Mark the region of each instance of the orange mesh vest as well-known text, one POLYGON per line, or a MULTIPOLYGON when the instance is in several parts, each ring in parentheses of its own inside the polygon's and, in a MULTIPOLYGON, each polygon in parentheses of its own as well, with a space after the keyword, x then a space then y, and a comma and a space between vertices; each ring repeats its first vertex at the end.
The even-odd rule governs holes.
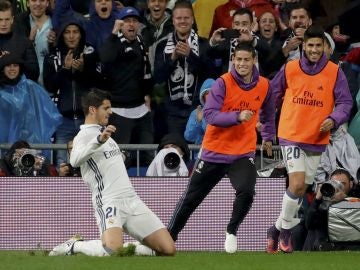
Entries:
POLYGON ((287 88, 284 97, 279 124, 278 133, 278 137, 288 140, 302 143, 324 145, 329 143, 330 132, 320 132, 320 125, 330 114, 333 110, 334 106, 334 97, 333 90, 336 82, 338 70, 338 66, 329 61, 322 71, 318 74, 312 75, 305 74, 301 69, 299 60, 295 60, 288 63, 285 68, 285 72, 287 88))
POLYGON ((240 124, 228 127, 219 127, 208 124, 206 130, 203 141, 203 148, 217 153, 233 155, 239 155, 255 151, 256 149, 256 141, 257 137, 255 128, 259 117, 259 111, 266 97, 269 87, 267 79, 260 77, 256 86, 249 91, 241 89, 232 76, 231 73, 227 73, 221 76, 225 83, 225 96, 221 112, 226 112, 246 110, 250 110, 255 113, 249 122, 243 122, 240 124))

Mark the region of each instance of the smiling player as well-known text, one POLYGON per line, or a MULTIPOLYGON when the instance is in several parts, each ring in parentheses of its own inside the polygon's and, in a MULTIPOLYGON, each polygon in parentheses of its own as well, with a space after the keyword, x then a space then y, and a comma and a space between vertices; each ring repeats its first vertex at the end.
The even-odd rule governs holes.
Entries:
POLYGON ((227 226, 224 247, 226 252, 233 253, 237 251, 237 241, 236 234, 238 229, 251 207, 255 193, 256 171, 254 160, 255 156, 257 135, 256 130, 256 125, 260 118, 264 124, 261 133, 265 142, 264 146, 271 156, 271 142, 275 134, 273 105, 268 80, 260 76, 256 66, 256 52, 252 45, 245 43, 240 43, 235 49, 232 59, 232 67, 230 72, 226 73, 216 80, 207 98, 204 109, 204 118, 208 124, 204 137, 200 157, 191 177, 187 188, 176 206, 168 226, 171 235, 175 241, 193 212, 221 179, 227 174, 234 189, 236 191, 230 220, 227 226))
POLYGON ((320 161, 321 153, 325 151, 326 146, 329 142, 330 130, 338 127, 348 120, 352 104, 352 100, 346 77, 339 67, 327 59, 324 49, 325 36, 322 29, 311 26, 304 33, 303 54, 300 59, 288 62, 278 73, 271 82, 276 104, 280 104, 283 97, 278 133, 279 142, 284 160, 289 176, 289 186, 284 195, 282 203, 282 210, 275 224, 268 229, 267 253, 277 252, 279 243, 280 250, 288 253, 293 251, 291 236, 291 230, 300 220, 295 218, 308 185, 313 183, 315 174, 320 161))

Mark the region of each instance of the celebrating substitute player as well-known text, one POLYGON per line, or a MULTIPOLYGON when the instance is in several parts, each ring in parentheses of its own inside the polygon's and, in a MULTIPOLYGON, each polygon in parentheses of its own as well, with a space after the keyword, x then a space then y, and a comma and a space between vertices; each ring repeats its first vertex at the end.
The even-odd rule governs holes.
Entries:
POLYGON ((330 130, 339 126, 348 120, 352 104, 352 100, 346 78, 342 70, 335 64, 328 60, 324 52, 325 36, 323 30, 312 26, 305 31, 303 46, 304 53, 300 59, 291 61, 284 65, 271 82, 277 105, 283 98, 278 131, 279 142, 289 176, 289 186, 283 197, 281 213, 274 225, 268 229, 267 253, 276 253, 279 247, 284 252, 292 252, 291 229, 300 221, 295 217, 301 204, 307 186, 312 184, 320 159, 321 154, 329 142, 330 130))
POLYGON ((273 104, 268 80, 260 76, 255 64, 257 59, 255 50, 250 44, 240 43, 234 50, 232 67, 230 72, 226 73, 216 80, 207 98, 204 110, 204 117, 208 124, 204 137, 200 157, 186 190, 178 203, 168 226, 171 235, 175 241, 193 212, 218 182, 227 174, 233 187, 236 192, 231 217, 226 230, 226 236, 224 246, 226 252, 233 253, 237 250, 237 241, 236 234, 239 226, 251 208, 255 192, 256 170, 254 162, 257 136, 256 131, 256 126, 259 120, 263 123, 262 136, 265 141, 264 145, 267 151, 271 154, 271 141, 275 135, 273 104))

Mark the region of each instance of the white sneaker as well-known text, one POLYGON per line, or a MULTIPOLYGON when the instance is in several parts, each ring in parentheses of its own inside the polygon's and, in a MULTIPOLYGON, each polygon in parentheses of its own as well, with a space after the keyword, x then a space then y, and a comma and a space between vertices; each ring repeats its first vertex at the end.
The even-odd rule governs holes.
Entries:
POLYGON ((57 256, 72 255, 74 254, 73 249, 74 243, 78 241, 83 241, 83 240, 82 236, 77 234, 78 235, 75 235, 71 238, 63 243, 53 248, 53 249, 49 254, 49 256, 57 256))
POLYGON ((230 234, 226 232, 226 237, 224 245, 225 251, 228 253, 233 253, 237 251, 237 239, 235 235, 234 234, 230 234))
POLYGON ((156 255, 155 251, 148 247, 144 245, 140 244, 136 246, 135 251, 135 255, 140 256, 156 256, 156 255))

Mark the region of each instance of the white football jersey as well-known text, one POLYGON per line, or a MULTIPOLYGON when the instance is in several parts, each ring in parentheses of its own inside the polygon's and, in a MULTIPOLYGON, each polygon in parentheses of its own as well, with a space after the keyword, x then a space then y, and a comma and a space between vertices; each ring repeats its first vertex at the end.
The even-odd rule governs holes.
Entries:
POLYGON ((122 154, 116 142, 110 137, 106 142, 102 144, 98 142, 97 138, 101 133, 101 126, 94 124, 85 124, 79 127, 81 129, 73 141, 73 148, 70 155, 70 162, 73 167, 80 167, 82 178, 91 190, 93 205, 100 207, 105 204, 114 200, 136 196, 136 193, 129 179, 124 163, 122 154))

